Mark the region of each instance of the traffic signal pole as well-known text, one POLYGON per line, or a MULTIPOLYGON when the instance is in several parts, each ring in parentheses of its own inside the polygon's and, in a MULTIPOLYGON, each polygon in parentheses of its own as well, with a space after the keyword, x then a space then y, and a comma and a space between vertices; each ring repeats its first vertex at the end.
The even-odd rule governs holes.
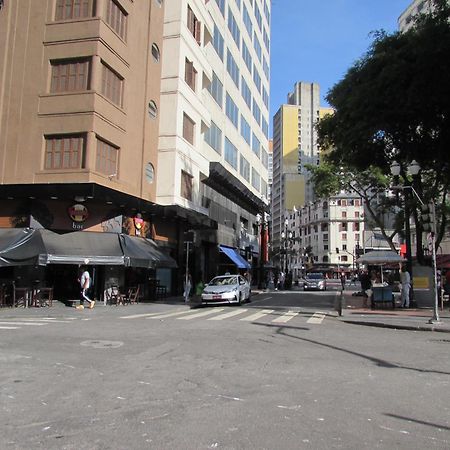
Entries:
POLYGON ((432 263, 434 279, 434 307, 433 318, 428 322, 433 323, 440 323, 439 310, 438 287, 437 273, 436 252, 436 223, 435 204, 433 200, 430 204, 430 214, 431 236, 432 258, 432 263))

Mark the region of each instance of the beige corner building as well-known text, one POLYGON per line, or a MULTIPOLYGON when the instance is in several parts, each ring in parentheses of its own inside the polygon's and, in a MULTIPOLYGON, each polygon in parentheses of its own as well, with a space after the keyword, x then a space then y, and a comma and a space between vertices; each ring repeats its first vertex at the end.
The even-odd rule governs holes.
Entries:
MULTIPOLYGON (((158 167, 158 142, 164 2, 160 0, 7 0, 1 2, 0 15, 0 228, 41 228, 60 234, 76 231, 125 233, 134 236, 158 237, 157 223, 160 213, 155 204, 158 167)), ((108 268, 95 268, 98 286, 108 279, 108 268)), ((89 257, 68 261, 73 264, 80 259, 94 266, 95 250, 86 248, 89 257)), ((110 275, 121 285, 124 281, 124 271, 113 270, 110 275)), ((20 268, 16 268, 3 277, 16 277, 20 268)), ((82 233, 78 240, 86 240, 90 233, 82 233)), ((47 270, 45 275, 48 283, 53 275, 47 270)))

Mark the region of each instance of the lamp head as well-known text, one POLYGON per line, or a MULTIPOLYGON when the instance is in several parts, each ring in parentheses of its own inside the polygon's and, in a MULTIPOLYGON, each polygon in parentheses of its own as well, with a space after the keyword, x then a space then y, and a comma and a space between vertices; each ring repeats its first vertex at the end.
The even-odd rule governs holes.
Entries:
POLYGON ((419 164, 416 160, 413 160, 408 166, 408 174, 412 176, 416 176, 418 175, 421 168, 419 164))
POLYGON ((390 168, 391 174, 394 176, 399 176, 400 174, 401 167, 399 163, 398 162, 394 160, 391 165, 390 168))

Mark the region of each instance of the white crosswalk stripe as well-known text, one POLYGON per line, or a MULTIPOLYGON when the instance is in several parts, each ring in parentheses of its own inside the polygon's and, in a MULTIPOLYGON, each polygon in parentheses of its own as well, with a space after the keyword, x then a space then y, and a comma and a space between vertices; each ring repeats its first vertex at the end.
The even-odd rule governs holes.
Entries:
POLYGON ((273 323, 286 323, 298 315, 298 312, 292 311, 288 311, 288 312, 279 317, 275 318, 272 322, 273 323))
POLYGON ((180 315, 187 314, 191 314, 195 312, 194 310, 185 310, 181 311, 176 311, 171 313, 159 314, 150 317, 146 317, 146 319, 159 319, 173 317, 180 315))
POLYGON ((55 324, 61 324, 74 323, 73 320, 81 320, 77 318, 65 318, 61 320, 54 318, 38 318, 24 317, 19 319, 8 319, 0 321, 0 330, 12 330, 19 329, 23 327, 40 327, 55 324))
POLYGON ((314 313, 312 317, 307 320, 307 323, 314 324, 321 324, 326 316, 326 314, 320 313, 314 313))
POLYGON ((274 310, 264 310, 260 311, 247 317, 239 319, 242 321, 247 321, 252 322, 257 320, 265 316, 274 312, 274 310))
POLYGON ((213 314, 217 312, 220 312, 224 310, 224 308, 219 308, 221 309, 216 309, 204 311, 199 313, 190 315, 188 316, 179 317, 176 319, 181 320, 193 320, 191 319, 202 317, 213 314))
POLYGON ((47 324, 45 323, 27 322, 22 321, 22 322, 15 321, 7 322, 2 321, 1 323, 0 321, 0 325, 16 325, 35 326, 44 326, 47 324))
POLYGON ((226 319, 237 315, 242 314, 248 311, 247 309, 240 309, 226 313, 218 315, 218 316, 207 319, 208 320, 217 320, 217 321, 226 319))

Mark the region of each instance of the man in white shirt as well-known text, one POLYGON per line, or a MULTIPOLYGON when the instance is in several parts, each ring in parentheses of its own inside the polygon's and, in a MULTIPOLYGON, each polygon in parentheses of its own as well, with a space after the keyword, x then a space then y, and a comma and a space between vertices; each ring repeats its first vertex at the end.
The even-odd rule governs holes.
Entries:
POLYGON ((411 283, 411 279, 410 275, 405 266, 403 266, 400 275, 400 279, 402 288, 401 295, 402 307, 405 308, 409 308, 409 302, 411 283))
POLYGON ((89 298, 87 294, 89 289, 91 285, 91 278, 89 273, 87 269, 84 269, 81 276, 79 280, 81 292, 80 293, 80 307, 84 308, 83 304, 85 300, 89 303, 89 309, 93 308, 95 304, 95 301, 90 299, 89 298))

